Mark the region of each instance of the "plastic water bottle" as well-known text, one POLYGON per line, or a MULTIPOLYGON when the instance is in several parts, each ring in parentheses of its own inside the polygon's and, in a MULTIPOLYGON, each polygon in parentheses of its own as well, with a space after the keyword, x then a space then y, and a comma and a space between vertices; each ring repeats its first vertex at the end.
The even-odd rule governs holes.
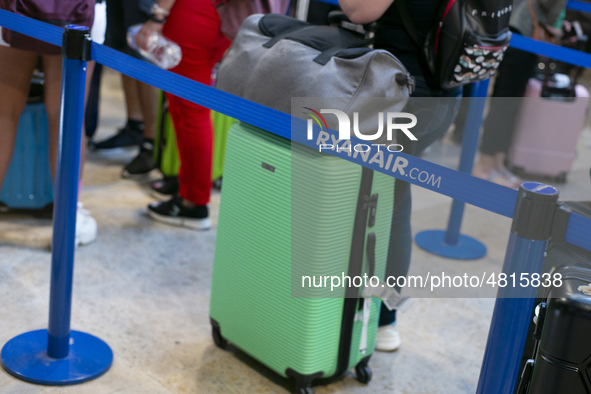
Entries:
POLYGON ((137 24, 129 27, 127 34, 127 41, 129 46, 133 49, 138 51, 141 55, 154 64, 164 69, 169 69, 174 67, 180 63, 182 56, 182 52, 180 48, 177 44, 158 33, 154 32, 148 37, 147 42, 148 49, 147 51, 137 46, 135 38, 137 33, 141 28, 143 24, 137 24))

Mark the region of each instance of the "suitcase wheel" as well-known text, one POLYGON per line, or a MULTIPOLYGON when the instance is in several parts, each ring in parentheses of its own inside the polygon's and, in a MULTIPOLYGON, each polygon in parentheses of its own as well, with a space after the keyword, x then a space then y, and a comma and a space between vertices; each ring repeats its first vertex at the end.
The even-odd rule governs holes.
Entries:
POLYGON ((221 331, 219 327, 216 326, 212 326, 212 335, 215 345, 224 350, 226 349, 228 341, 221 335, 221 331))
POLYGON ((313 394, 314 392, 313 388, 309 386, 305 386, 307 387, 300 387, 296 388, 295 393, 298 394, 313 394))
POLYGON ((366 384, 370 382, 372 378, 372 372, 369 366, 365 363, 362 365, 360 362, 355 368, 357 379, 360 383, 366 384))

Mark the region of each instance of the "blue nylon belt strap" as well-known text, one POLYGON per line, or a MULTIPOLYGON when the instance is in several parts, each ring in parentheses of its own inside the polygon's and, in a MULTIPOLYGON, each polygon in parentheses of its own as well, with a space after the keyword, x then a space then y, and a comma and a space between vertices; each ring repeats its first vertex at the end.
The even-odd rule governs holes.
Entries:
MULTIPOLYGON (((119 72, 180 97, 283 137, 292 139, 292 121, 295 131, 293 140, 318 149, 314 142, 304 138, 306 128, 304 120, 276 110, 227 93, 159 68, 155 66, 99 44, 92 43, 91 53, 92 59, 119 72)), ((415 173, 425 172, 433 179, 441 179, 437 184, 421 182, 418 178, 414 179, 407 174, 394 173, 389 169, 382 168, 375 162, 370 164, 360 155, 339 154, 333 151, 325 151, 350 161, 467 203, 510 218, 512 217, 517 199, 517 191, 402 153, 385 153, 394 156, 394 160, 399 156, 408 161, 407 169, 416 169, 415 173)), ((63 29, 0 9, 0 26, 5 27, 55 45, 61 46, 63 29)), ((511 44, 527 46, 529 52, 542 51, 547 55, 561 60, 568 56, 568 63, 578 64, 570 60, 574 59, 582 65, 591 65, 591 56, 580 52, 541 43, 515 35, 511 44), (554 52, 548 53, 548 48, 554 52)), ((565 240, 577 246, 591 250, 591 219, 571 213, 565 240)), ((351 145, 365 142, 352 137, 351 145)))

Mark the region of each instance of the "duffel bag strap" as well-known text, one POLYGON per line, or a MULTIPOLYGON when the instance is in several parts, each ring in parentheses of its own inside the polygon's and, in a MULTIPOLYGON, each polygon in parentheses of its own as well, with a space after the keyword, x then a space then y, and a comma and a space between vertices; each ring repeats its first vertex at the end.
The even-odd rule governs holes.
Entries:
MULTIPOLYGON (((267 48, 271 48, 278 42, 283 39, 292 39, 298 42, 303 42, 298 38, 302 37, 294 38, 296 32, 298 32, 301 37, 304 31, 308 31, 317 27, 309 24, 307 22, 292 20, 289 18, 279 19, 284 25, 288 23, 292 25, 276 34, 263 44, 263 47, 267 48)), ((374 41, 371 39, 349 39, 347 43, 336 44, 321 52, 313 61, 321 65, 326 65, 330 60, 334 56, 343 50, 353 48, 367 47, 374 41)), ((275 15, 267 15, 260 20, 259 26, 262 32, 267 35, 273 34, 272 31, 277 29, 269 29, 265 26, 266 18, 271 18, 270 21, 276 22, 279 18, 275 15)), ((342 29, 337 27, 333 27, 337 29, 342 29)))
MULTIPOLYGON (((354 48, 367 47, 372 43, 373 39, 365 39, 350 43, 346 45, 340 45, 332 47, 326 50, 321 52, 313 61, 321 65, 326 65, 330 60, 333 56, 346 49, 354 48)), ((278 42, 283 39, 289 39, 289 37, 292 33, 301 29, 301 26, 297 26, 282 33, 275 36, 265 43, 264 42, 263 47, 270 48, 274 46, 278 42)))
POLYGON ((330 60, 334 56, 343 50, 353 48, 357 48, 366 47, 370 45, 373 41, 372 39, 365 39, 348 45, 338 46, 333 47, 322 52, 315 58, 314 57, 313 61, 321 65, 326 65, 330 60))
POLYGON ((288 29, 281 33, 276 35, 270 39, 270 40, 263 44, 263 47, 267 48, 271 48, 272 47, 278 42, 283 39, 287 38, 287 36, 298 30, 302 29, 303 26, 299 25, 297 25, 292 28, 288 29))

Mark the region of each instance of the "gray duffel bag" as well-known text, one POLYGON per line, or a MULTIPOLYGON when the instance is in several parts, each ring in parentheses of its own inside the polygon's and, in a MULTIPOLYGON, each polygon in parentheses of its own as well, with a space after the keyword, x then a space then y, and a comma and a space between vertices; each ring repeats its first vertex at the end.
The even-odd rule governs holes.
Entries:
POLYGON ((388 51, 368 48, 368 41, 348 30, 332 26, 315 26, 290 17, 274 14, 262 15, 256 14, 246 19, 234 41, 222 60, 217 74, 216 87, 230 93, 287 113, 291 113, 291 97, 311 97, 333 98, 330 102, 331 108, 339 109, 348 113, 363 110, 370 102, 372 112, 399 112, 404 109, 412 89, 413 79, 401 62, 388 51), (385 108, 375 108, 375 98, 389 98, 386 104, 377 104, 385 108))

